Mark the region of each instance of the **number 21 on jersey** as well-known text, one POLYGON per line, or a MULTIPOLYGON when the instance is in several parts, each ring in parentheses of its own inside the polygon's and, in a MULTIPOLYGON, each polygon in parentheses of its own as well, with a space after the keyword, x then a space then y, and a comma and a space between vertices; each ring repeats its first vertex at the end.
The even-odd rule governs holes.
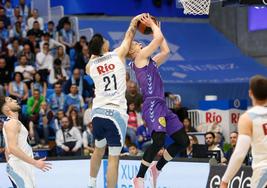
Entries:
POLYGON ((113 74, 110 76, 105 76, 104 75, 103 80, 105 84, 105 86, 104 91, 117 90, 117 85, 116 76, 117 75, 113 74))

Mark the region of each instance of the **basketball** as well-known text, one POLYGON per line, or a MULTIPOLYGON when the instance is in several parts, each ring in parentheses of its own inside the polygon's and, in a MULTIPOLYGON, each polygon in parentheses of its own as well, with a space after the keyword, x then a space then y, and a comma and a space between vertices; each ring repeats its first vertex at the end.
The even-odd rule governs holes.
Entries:
MULTIPOLYGON (((146 35, 152 34, 152 29, 149 27, 145 25, 140 21, 138 21, 137 26, 138 31, 143 34, 146 35)), ((158 21, 157 21, 155 17, 151 16, 152 20, 157 24, 158 21)))

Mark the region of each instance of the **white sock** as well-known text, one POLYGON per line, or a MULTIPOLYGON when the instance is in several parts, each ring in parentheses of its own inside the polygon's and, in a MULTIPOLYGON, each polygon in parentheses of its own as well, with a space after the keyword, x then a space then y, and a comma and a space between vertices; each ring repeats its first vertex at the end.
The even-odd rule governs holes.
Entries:
POLYGON ((95 177, 91 177, 90 175, 89 180, 89 186, 96 187, 96 178, 95 177))

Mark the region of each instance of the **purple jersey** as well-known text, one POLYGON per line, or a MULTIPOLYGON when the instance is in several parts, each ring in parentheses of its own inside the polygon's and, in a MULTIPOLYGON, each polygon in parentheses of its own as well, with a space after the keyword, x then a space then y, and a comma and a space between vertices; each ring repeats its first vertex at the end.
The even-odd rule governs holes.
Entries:
POLYGON ((158 97, 164 99, 164 92, 163 83, 157 67, 156 62, 154 62, 150 57, 149 63, 148 65, 142 68, 137 68, 133 63, 133 68, 135 72, 138 83, 141 89, 142 94, 143 96, 143 100, 145 101, 147 97, 158 97))
POLYGON ((150 134, 151 136, 153 131, 158 132, 165 132, 169 135, 171 135, 177 131, 179 131, 183 126, 176 115, 171 112, 168 108, 165 101, 164 96, 164 92, 163 83, 156 64, 151 58, 148 65, 142 68, 137 68, 133 63, 133 68, 135 72, 137 80, 141 89, 143 95, 143 99, 144 103, 143 102, 142 110, 143 118, 147 125, 150 134))

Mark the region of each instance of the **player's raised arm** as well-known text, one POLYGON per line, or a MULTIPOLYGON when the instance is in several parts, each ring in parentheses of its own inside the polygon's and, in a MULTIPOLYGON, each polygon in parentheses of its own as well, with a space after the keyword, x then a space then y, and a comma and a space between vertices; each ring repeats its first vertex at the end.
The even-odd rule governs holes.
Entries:
POLYGON ((152 28, 153 34, 153 39, 149 44, 149 45, 142 49, 138 55, 137 54, 136 61, 138 61, 138 59, 145 59, 151 56, 157 49, 162 43, 164 39, 164 37, 158 25, 151 19, 150 15, 145 15, 147 16, 142 17, 140 21, 145 25, 152 28))
MULTIPOLYGON (((165 38, 165 36, 160 46, 160 52, 153 57, 153 59, 157 64, 159 66, 163 63, 165 62, 169 55, 170 51, 169 47, 165 38)), ((161 25, 159 21, 159 24, 158 24, 161 29, 161 25)))
POLYGON ((136 16, 132 19, 129 27, 120 46, 116 49, 115 50, 123 60, 124 59, 128 53, 128 52, 130 48, 131 43, 135 35, 138 21, 143 17, 146 15, 144 13, 136 16))
POLYGON ((247 113, 246 113, 242 115, 241 116, 238 123, 238 128, 239 134, 237 144, 234 151, 232 155, 226 171, 222 179, 222 182, 220 188, 227 188, 228 184, 230 181, 238 171, 242 164, 249 149, 251 144, 252 128, 252 122, 247 113))

